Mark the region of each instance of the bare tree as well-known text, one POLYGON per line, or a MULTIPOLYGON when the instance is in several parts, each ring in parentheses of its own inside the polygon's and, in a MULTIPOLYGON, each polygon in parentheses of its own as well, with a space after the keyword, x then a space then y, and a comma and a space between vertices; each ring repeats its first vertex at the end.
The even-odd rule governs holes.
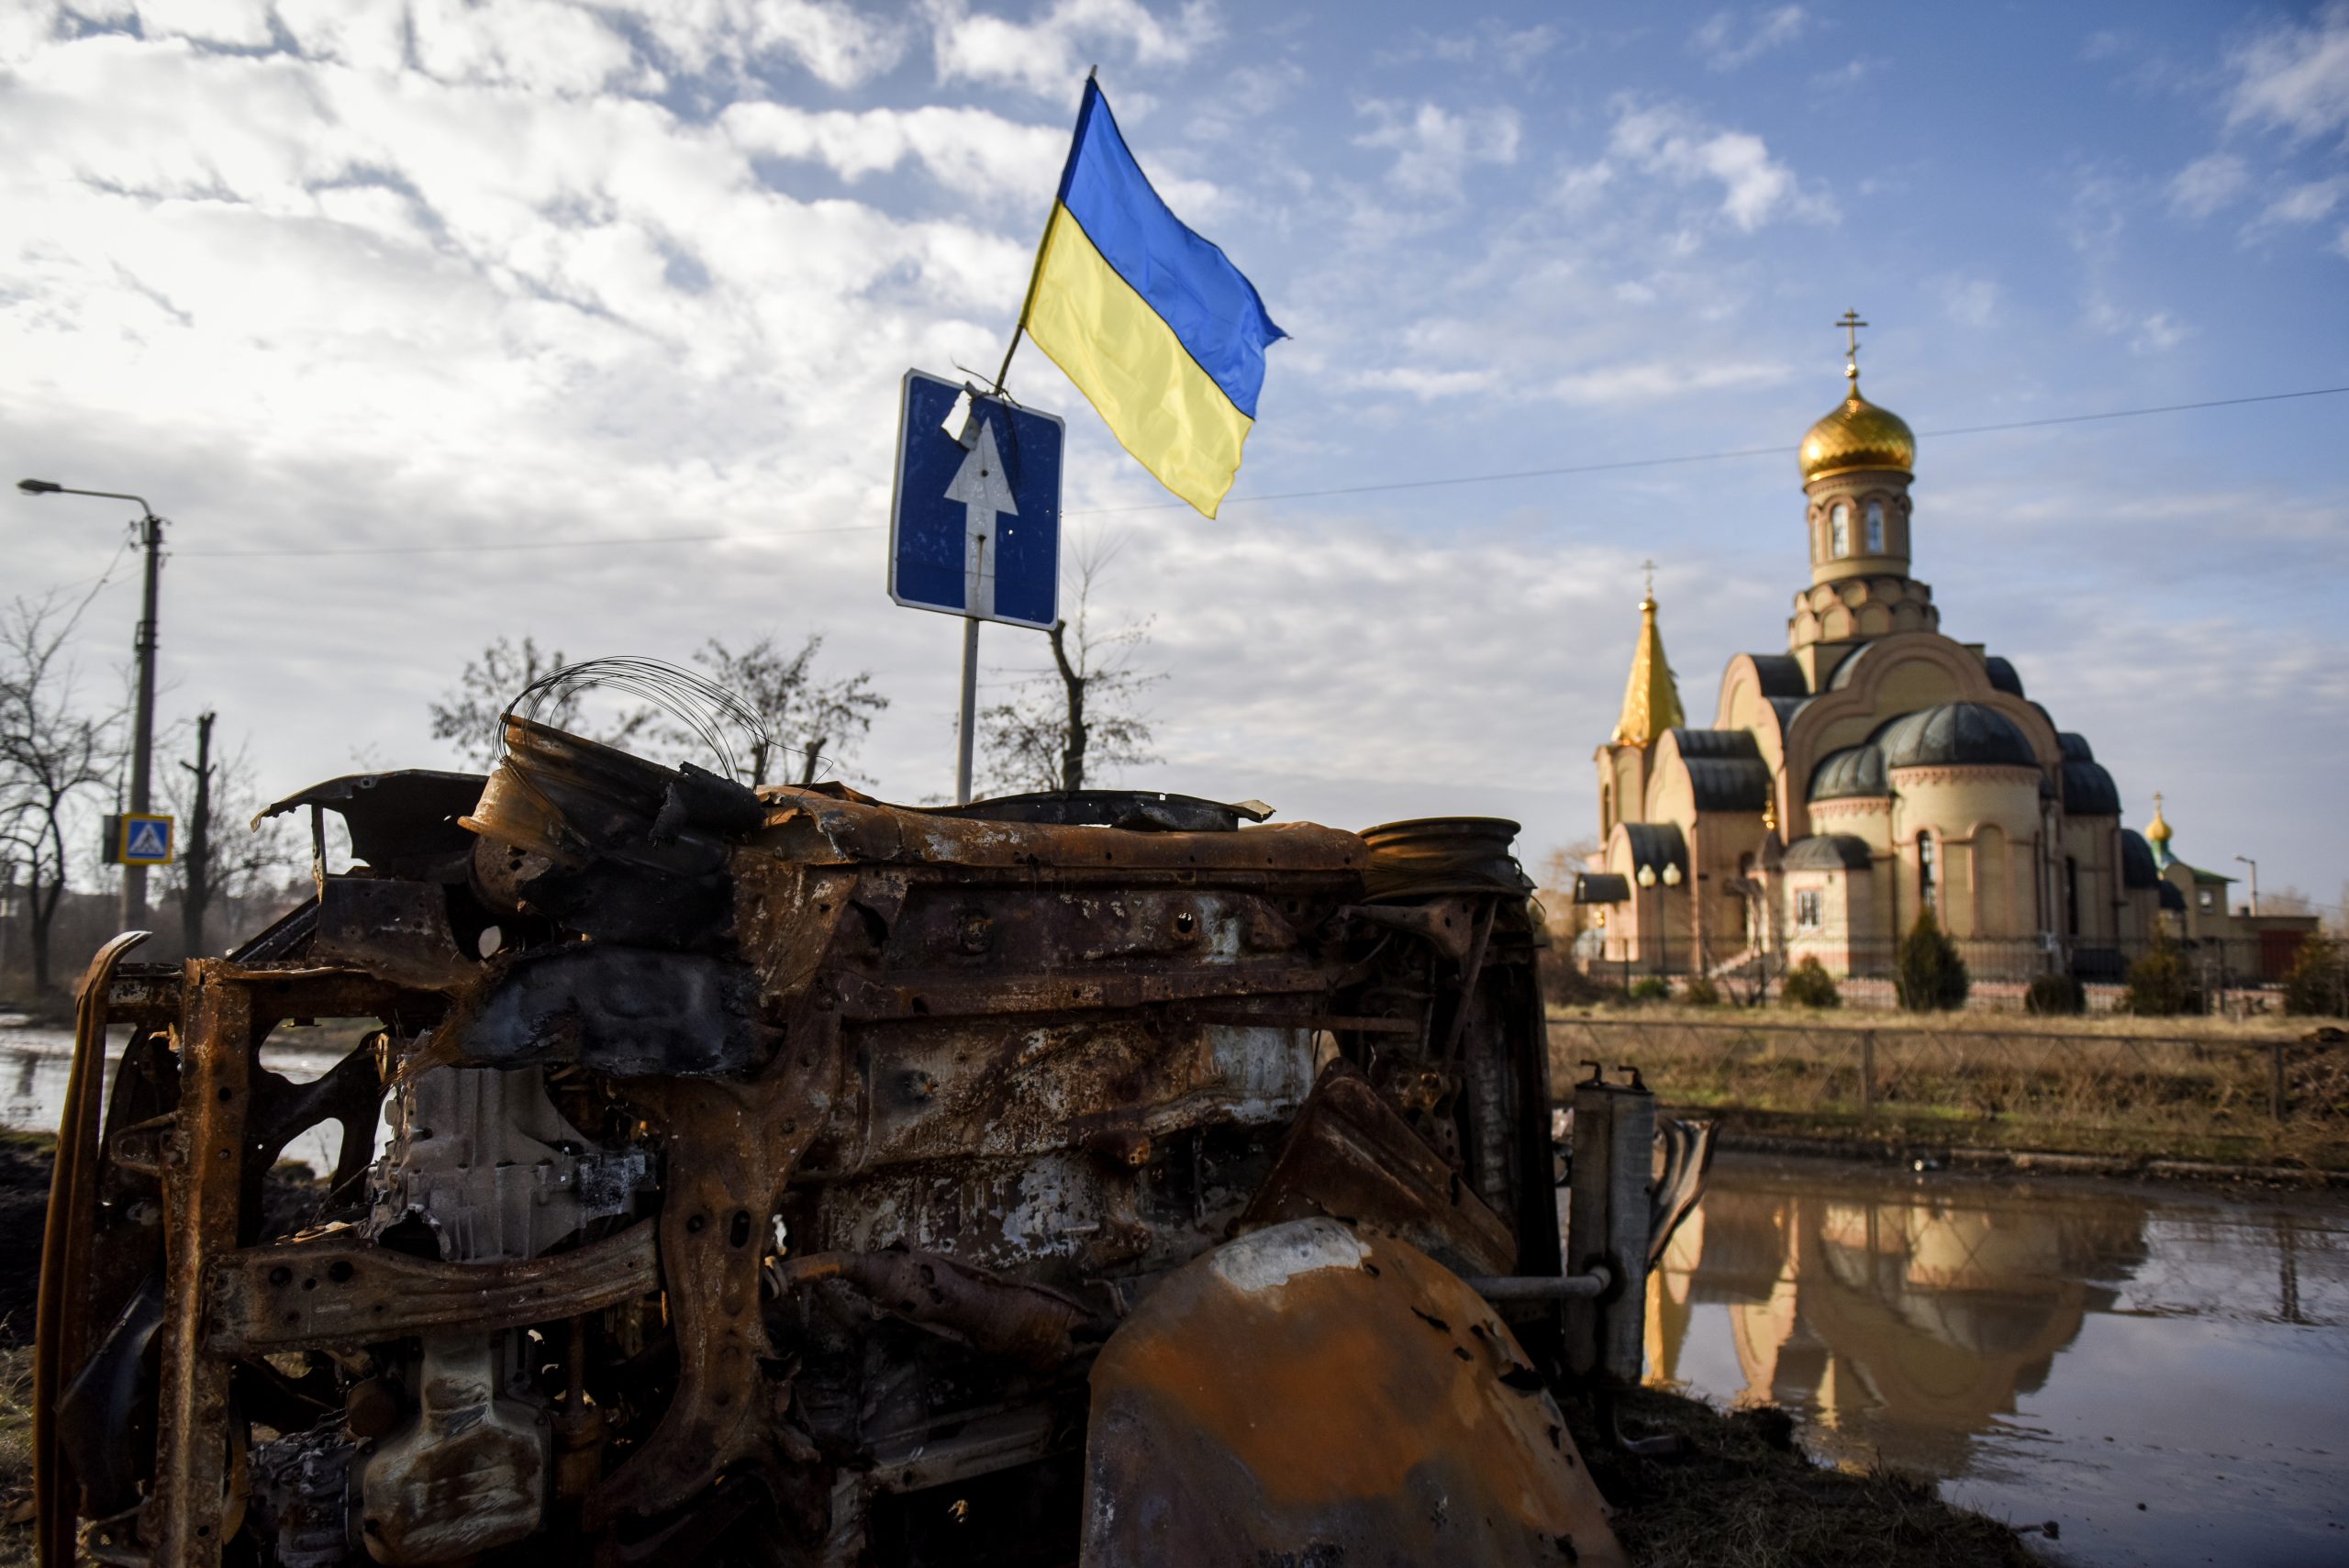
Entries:
POLYGON ((1099 577, 1118 552, 1113 546, 1081 548, 1076 560, 1077 612, 1074 625, 1058 620, 1047 634, 1055 669, 1021 680, 1015 698, 980 712, 978 735, 986 786, 998 793, 1084 789, 1089 768, 1152 762, 1150 724, 1138 704, 1141 692, 1166 678, 1164 673, 1139 670, 1134 662, 1150 640, 1148 617, 1106 632, 1097 629, 1090 605, 1099 577))
MULTIPOLYGON (((565 661, 560 649, 542 652, 528 633, 518 649, 503 635, 486 646, 478 661, 469 659, 458 682, 429 706, 432 738, 451 742, 467 766, 487 771, 498 759, 506 708, 527 686, 563 667, 565 661)), ((540 716, 557 728, 572 729, 577 721, 583 691, 564 693, 555 706, 540 716)))
POLYGON ((88 600, 68 609, 54 593, 36 600, 16 599, 0 618, 0 845, 24 885, 33 983, 37 992, 48 992, 51 980, 50 933, 71 873, 66 824, 82 792, 102 787, 111 776, 119 753, 118 712, 95 715, 80 707, 75 670, 61 651, 88 600))
POLYGON ((755 787, 785 772, 770 750, 786 750, 796 763, 798 784, 813 784, 821 761, 843 762, 870 729, 874 717, 888 706, 888 697, 872 689, 869 671, 827 682, 817 679, 816 661, 824 641, 822 634, 811 634, 796 652, 785 655, 770 634, 737 651, 713 638, 692 657, 714 680, 748 704, 761 717, 774 744, 753 743, 751 782, 755 787))

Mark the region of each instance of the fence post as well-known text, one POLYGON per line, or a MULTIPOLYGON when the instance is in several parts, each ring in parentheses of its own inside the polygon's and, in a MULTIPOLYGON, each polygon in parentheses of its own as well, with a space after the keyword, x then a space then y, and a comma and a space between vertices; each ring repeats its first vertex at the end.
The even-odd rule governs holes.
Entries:
POLYGON ((2286 1043, 2278 1040, 2270 1045, 2271 1062, 2270 1105, 2272 1118, 2278 1122, 2284 1121, 2288 1115, 2286 1043))
POLYGON ((1863 1031, 1860 1044, 1861 1053, 1860 1077, 1861 1081, 1861 1107, 1864 1120, 1873 1121, 1875 1104, 1875 1062, 1876 1031, 1870 1029, 1863 1031))

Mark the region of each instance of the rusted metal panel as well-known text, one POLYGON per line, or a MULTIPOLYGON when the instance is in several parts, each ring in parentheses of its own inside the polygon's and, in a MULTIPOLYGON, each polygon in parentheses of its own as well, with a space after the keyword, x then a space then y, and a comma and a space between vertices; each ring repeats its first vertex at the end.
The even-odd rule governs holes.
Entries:
POLYGON ((58 1406, 64 1385, 84 1365, 94 1328, 86 1295, 100 1165, 101 1089, 109 1003, 116 973, 128 952, 150 934, 134 930, 112 939, 95 954, 77 991, 75 1045, 60 1123, 44 1229, 41 1273, 37 1299, 33 1452, 37 1519, 36 1549, 44 1568, 64 1568, 72 1562, 74 1515, 81 1485, 56 1432, 58 1406))
POLYGON ((1241 1222, 1248 1230, 1313 1217, 1328 1217, 1400 1236, 1464 1274, 1501 1275, 1513 1266, 1519 1251, 1516 1236, 1407 1123, 1401 1114, 1357 1068, 1341 1059, 1330 1062, 1295 1122, 1275 1166, 1252 1198, 1241 1222))
POLYGON ((242 1519, 242 1477, 230 1474, 228 1432, 229 1362, 205 1353, 201 1344, 205 1279, 212 1260, 236 1248, 245 1171, 243 1147, 254 1045, 252 996, 220 961, 198 960, 188 963, 186 1027, 181 1041, 182 1101, 166 1155, 164 1307, 158 1425, 181 1440, 161 1444, 140 1532, 159 1562, 179 1568, 212 1568, 242 1519))
POLYGON ((1107 1343, 1093 1370, 1082 1562, 1088 1568, 1213 1562, 1471 1562, 1494 1566, 1626 1562, 1556 1406, 1505 1324, 1456 1277, 1407 1243, 1319 1218, 1262 1229, 1186 1265, 1142 1302, 1107 1343))
POLYGON ((458 1328, 486 1331, 543 1323, 600 1309, 658 1289, 659 1278, 655 1226, 647 1220, 576 1251, 535 1259, 487 1263, 447 1263, 412 1257, 358 1239, 298 1240, 239 1251, 216 1260, 206 1273, 203 1349, 214 1356, 238 1356, 356 1343, 458 1328))

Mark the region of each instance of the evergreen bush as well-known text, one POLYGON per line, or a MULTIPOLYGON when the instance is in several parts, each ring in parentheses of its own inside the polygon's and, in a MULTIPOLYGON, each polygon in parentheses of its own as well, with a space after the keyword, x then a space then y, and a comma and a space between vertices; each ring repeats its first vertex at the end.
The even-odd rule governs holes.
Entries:
POLYGON ((1840 1007, 1840 993, 1833 980, 1815 956, 1807 956, 1785 973, 1780 988, 1781 1000, 1787 1004, 1817 1009, 1840 1007))
POLYGON ((1669 1000, 1671 994, 1670 982, 1662 976, 1647 975, 1631 984, 1628 994, 1631 1000, 1636 1002, 1669 1000))
POLYGON ((2349 942, 2312 933, 2303 940, 2284 982, 2284 1001, 2287 1013, 2304 1016, 2349 1016, 2349 942))
POLYGON ((2164 929, 2157 929, 2151 945, 2129 968, 2122 1006, 2131 1015, 2144 1017, 2173 1017, 2199 1010, 2199 999, 2193 989, 2185 958, 2164 929))
POLYGON ((1970 987, 1970 977, 1953 940, 1941 929, 1932 907, 1922 909, 1908 935, 1901 941, 1896 960, 1896 989, 1901 1006, 1912 1011, 1956 1010, 1965 1005, 1970 987))
POLYGON ((2033 976, 2025 995, 2025 1011, 2030 1014, 2043 1016, 2075 1016, 2086 1012, 2086 995, 2081 982, 2073 974, 2050 973, 2033 976))
POLYGON ((1720 1003, 1720 994, 1714 981, 1709 976, 1699 974, 1689 978, 1682 988, 1681 1000, 1687 1005, 1709 1006, 1720 1003))

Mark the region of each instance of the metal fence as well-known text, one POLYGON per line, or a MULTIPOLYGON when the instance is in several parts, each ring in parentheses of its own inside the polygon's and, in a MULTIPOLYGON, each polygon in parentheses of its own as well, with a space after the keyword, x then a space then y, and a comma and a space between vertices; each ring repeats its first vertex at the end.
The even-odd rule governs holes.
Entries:
POLYGON ((1680 1018, 1660 1014, 1645 1018, 1557 1018, 1550 1023, 1554 1080, 1565 1084, 1584 1060, 1638 1066, 1664 1103, 1784 1121, 1930 1140, 2226 1158, 2333 1160, 2349 1152, 2349 1044, 2315 1034, 2261 1038, 2045 1031, 1917 1025, 1860 1028, 1680 1018))
MULTIPOLYGON (((2145 940, 2093 945, 2059 941, 2051 947, 2035 940, 1959 940, 1953 943, 1966 969, 1972 1003, 2020 1010, 2032 981, 2048 973, 2068 974, 2081 982, 2090 1013, 2118 1009, 2132 966, 2156 948, 2145 940)), ((1664 980, 1676 990, 1701 975, 1730 1000, 1776 998, 1787 969, 1806 955, 1800 944, 1787 953, 1719 955, 1678 943, 1640 958, 1611 957, 1560 945, 1552 961, 1571 965, 1592 988, 1622 992, 1652 977, 1664 980)), ((2280 1009, 2279 993, 2298 943, 2212 938, 2163 944, 2176 958, 2185 1012, 2202 1014, 2255 1013, 2280 1009)), ((1898 944, 1887 940, 1841 942, 1821 960, 1846 1006, 1897 1007, 1898 944)))

